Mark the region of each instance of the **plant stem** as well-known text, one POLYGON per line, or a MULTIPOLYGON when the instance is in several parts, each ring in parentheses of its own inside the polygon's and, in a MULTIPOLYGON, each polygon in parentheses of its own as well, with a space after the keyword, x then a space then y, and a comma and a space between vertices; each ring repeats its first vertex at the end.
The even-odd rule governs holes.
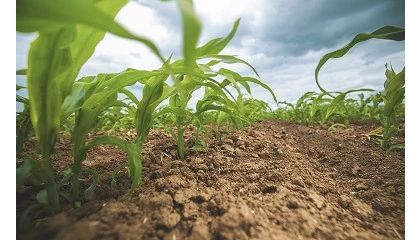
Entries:
POLYGON ((388 149, 389 142, 390 136, 391 138, 390 123, 390 117, 384 116, 384 128, 383 137, 381 143, 381 147, 384 149, 388 149))
POLYGON ((56 183, 54 178, 51 160, 51 157, 49 153, 45 153, 47 154, 43 154, 43 167, 46 173, 46 189, 48 201, 49 206, 54 213, 57 213, 61 211, 61 208, 59 200, 59 196, 56 183))
POLYGON ((72 200, 74 204, 79 200, 79 183, 78 179, 81 169, 79 165, 75 164, 72 168, 72 172, 73 174, 71 183, 72 189, 72 200))
POLYGON ((182 117, 178 117, 176 118, 180 120, 178 121, 177 122, 177 144, 178 146, 177 151, 179 159, 183 160, 185 159, 184 144, 184 137, 183 137, 185 129, 183 125, 183 122, 182 117))
POLYGON ((86 153, 82 150, 81 146, 85 145, 75 143, 74 149, 73 160, 74 158, 74 163, 71 169, 71 171, 73 174, 71 182, 72 190, 72 200, 73 204, 77 205, 77 203, 79 200, 79 177, 82 167, 82 162, 85 158, 86 157, 86 153))

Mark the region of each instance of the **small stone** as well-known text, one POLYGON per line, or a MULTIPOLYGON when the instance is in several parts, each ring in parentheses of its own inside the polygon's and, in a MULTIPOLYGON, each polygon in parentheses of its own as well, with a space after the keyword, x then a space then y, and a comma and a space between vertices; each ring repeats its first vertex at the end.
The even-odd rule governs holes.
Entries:
POLYGON ((206 162, 201 158, 197 157, 192 159, 191 160, 191 164, 195 164, 200 165, 198 164, 203 164, 206 162))
POLYGON ((238 140, 236 143, 237 146, 240 147, 245 146, 245 142, 241 140, 238 140))
POLYGON ((260 175, 257 173, 252 173, 248 175, 247 180, 250 182, 256 182, 260 179, 260 175))
POLYGON ((369 187, 363 184, 357 184, 353 189, 353 190, 358 191, 363 191, 361 190, 365 191, 369 189, 369 187))
POLYGON ((338 144, 335 149, 335 151, 340 151, 342 148, 342 144, 338 144))
POLYGON ((256 131, 251 132, 251 136, 256 137, 261 137, 265 135, 265 133, 258 131, 254 130, 256 131))
POLYGON ((197 169, 205 171, 208 169, 207 165, 203 164, 200 164, 196 166, 197 169))
POLYGON ((296 177, 292 180, 292 184, 302 187, 305 187, 305 184, 302 177, 298 176, 296 177))
POLYGON ((181 173, 180 169, 170 169, 168 172, 169 175, 179 175, 181 173))
POLYGON ((181 219, 181 216, 176 212, 170 212, 169 214, 169 210, 165 209, 165 210, 160 211, 159 215, 157 216, 156 217, 159 225, 161 225, 168 229, 172 229, 173 228, 178 224, 181 219))
POLYGON ((352 202, 350 198, 344 195, 341 195, 338 200, 339 205, 343 208, 346 209, 350 207, 352 202))
POLYGON ((277 182, 281 181, 283 178, 283 177, 280 173, 276 172, 272 172, 268 174, 266 178, 267 180, 277 182))
POLYGON ((203 170, 199 170, 197 173, 198 178, 202 180, 205 179, 206 174, 205 173, 203 170))
POLYGON ((323 209, 326 205, 323 197, 315 193, 311 193, 309 196, 309 198, 313 201, 315 205, 319 210, 323 209))
POLYGON ((294 200, 289 200, 291 201, 288 201, 286 206, 290 209, 295 209, 299 208, 299 204, 294 200))
POLYGON ((360 164, 356 163, 354 165, 353 163, 352 169, 352 173, 353 175, 357 175, 361 169, 360 164))
POLYGON ((226 144, 222 146, 222 149, 225 150, 230 151, 228 152, 234 153, 235 151, 233 147, 229 145, 226 144))
POLYGON ((282 137, 282 136, 278 134, 274 134, 273 136, 278 139, 281 139, 282 137))

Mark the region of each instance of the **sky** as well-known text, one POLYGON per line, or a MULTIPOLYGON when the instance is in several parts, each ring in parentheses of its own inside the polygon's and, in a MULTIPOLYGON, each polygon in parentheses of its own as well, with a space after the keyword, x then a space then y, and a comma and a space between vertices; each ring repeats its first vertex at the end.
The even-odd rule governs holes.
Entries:
MULTIPOLYGON (((194 0, 194 6, 202 22, 202 29, 199 46, 214 38, 226 36, 231 30, 236 19, 241 18, 240 26, 234 38, 221 53, 236 55, 252 64, 259 74, 261 80, 272 88, 279 101, 294 102, 307 91, 319 91, 315 82, 314 72, 319 59, 327 53, 343 47, 357 34, 363 32, 371 32, 385 25, 404 27, 405 23, 404 0, 296 0, 292 1, 246 0, 194 0)), ((330 91, 342 91, 361 88, 370 88, 378 91, 383 90, 385 63, 391 63, 396 71, 401 71, 405 64, 405 42, 386 41, 374 39, 357 45, 343 58, 330 60, 321 70, 319 77, 321 86, 330 91)), ((166 2, 147 0, 129 1, 129 3, 118 13, 116 20, 132 32, 150 39, 155 42, 165 58, 174 53, 173 59, 182 58, 182 36, 181 17, 175 1, 166 2)), ((129 67, 150 70, 159 68, 162 64, 146 47, 137 42, 106 34, 105 38, 99 43, 94 54, 83 67, 78 77, 106 72, 120 72, 129 67)), ((26 57, 30 42, 35 38, 35 34, 26 34, 16 33, 16 69, 26 68, 26 57)), ((274 108, 276 104, 265 89, 255 86, 252 90, 252 97, 264 100, 274 108)), ((246 76, 258 77, 244 64, 229 64, 228 67, 246 76)), ((202 92, 197 92, 191 101, 190 107, 201 97, 202 92)), ((140 99, 141 88, 135 85, 132 89, 140 99)), ((25 79, 19 76, 16 82, 25 85, 25 79)))

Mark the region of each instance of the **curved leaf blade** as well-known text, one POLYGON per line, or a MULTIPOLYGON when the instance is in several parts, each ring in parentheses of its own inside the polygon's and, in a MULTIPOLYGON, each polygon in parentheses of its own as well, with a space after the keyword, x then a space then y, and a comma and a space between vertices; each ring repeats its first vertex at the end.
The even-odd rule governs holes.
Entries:
POLYGON ((397 27, 389 26, 384 27, 380 28, 371 33, 362 33, 358 34, 354 37, 352 41, 342 48, 324 55, 319 62, 316 68, 315 73, 315 77, 316 83, 320 90, 330 96, 333 96, 320 86, 318 76, 319 72, 322 67, 329 59, 334 58, 339 58, 345 55, 352 47, 361 42, 366 41, 370 39, 381 39, 388 40, 401 41, 405 40, 405 29, 397 27))

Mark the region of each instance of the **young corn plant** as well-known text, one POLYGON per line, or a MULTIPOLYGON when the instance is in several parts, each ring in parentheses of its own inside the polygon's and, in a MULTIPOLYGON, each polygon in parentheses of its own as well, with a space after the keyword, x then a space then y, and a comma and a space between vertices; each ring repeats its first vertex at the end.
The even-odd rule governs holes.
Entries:
MULTIPOLYGON (((76 111, 78 106, 74 106, 83 96, 73 94, 74 99, 70 101, 66 100, 74 87, 74 81, 83 65, 93 53, 96 46, 101 40, 106 32, 141 42, 147 46, 163 61, 163 58, 154 44, 147 39, 132 34, 115 22, 114 18, 120 9, 127 3, 123 0, 82 1, 64 0, 59 2, 44 0, 18 0, 16 4, 17 21, 16 28, 18 32, 37 32, 38 36, 31 44, 28 56, 27 83, 30 107, 30 115, 37 141, 38 151, 43 161, 28 160, 22 169, 17 169, 17 178, 21 184, 29 173, 37 177, 39 181, 45 184, 45 189, 40 192, 37 197, 39 203, 46 206, 54 213, 61 211, 59 189, 66 180, 72 178, 74 189, 73 200, 78 200, 78 176, 81 170, 79 164, 84 155, 80 149, 84 147, 82 138, 86 131, 79 132, 80 124, 76 124, 74 133, 76 137, 74 154, 75 164, 72 169, 72 173, 65 176, 63 181, 57 183, 54 176, 51 159, 59 131, 61 120, 73 113, 66 110, 71 109, 76 111)), ((97 108, 102 102, 93 103, 90 107, 97 108)), ((83 118, 89 118, 88 114, 82 112, 83 118)))
POLYGON ((380 120, 380 115, 381 105, 383 102, 383 100, 381 96, 381 93, 375 93, 377 94, 373 94, 366 99, 366 111, 368 115, 369 119, 380 120))
POLYGON ((235 99, 229 90, 225 89, 228 94, 233 98, 231 100, 225 96, 220 95, 219 93, 208 87, 205 88, 205 93, 202 99, 197 102, 195 110, 195 116, 200 121, 196 121, 196 144, 200 142, 199 137, 199 133, 201 130, 206 131, 205 123, 207 122, 216 123, 216 134, 219 135, 221 126, 224 121, 227 124, 228 130, 231 126, 231 124, 238 127, 242 127, 244 124, 244 118, 241 117, 241 112, 242 94, 239 93, 237 98, 235 99))
MULTIPOLYGON (((381 117, 381 121, 384 131, 381 142, 381 147, 385 149, 389 149, 389 140, 394 132, 398 129, 395 117, 396 107, 401 104, 404 98, 405 89, 404 88, 405 68, 399 73, 397 75, 391 67, 391 70, 386 70, 387 79, 385 83, 385 91, 380 95, 384 102, 384 110, 380 113, 381 117)), ((352 47, 361 42, 371 39, 378 39, 398 41, 405 41, 405 30, 402 28, 390 26, 386 26, 381 28, 380 28, 371 33, 361 33, 355 36, 351 42, 342 48, 327 54, 320 59, 315 71, 315 77, 316 83, 321 91, 334 98, 336 98, 320 86, 318 76, 320 70, 327 61, 332 58, 339 58, 345 55, 352 47)), ((379 100, 375 99, 375 101, 379 102, 379 100)))
POLYGON ((278 104, 279 108, 275 110, 273 114, 274 118, 283 120, 288 121, 294 121, 295 114, 294 109, 295 109, 293 104, 286 101, 279 101, 278 104), (283 105, 284 105, 284 107, 280 107, 283 105))
POLYGON ((345 106, 346 100, 346 96, 351 93, 362 91, 374 91, 370 89, 359 89, 357 90, 351 90, 341 93, 340 93, 331 100, 327 105, 322 115, 321 121, 322 125, 326 123, 328 119, 335 115, 337 116, 345 122, 345 125, 348 125, 350 120, 349 118, 349 114, 346 110, 345 106))
POLYGON ((386 70, 385 74, 387 78, 385 82, 385 90, 381 93, 384 102, 384 106, 381 115, 381 122, 383 126, 383 134, 379 140, 380 144, 383 149, 387 150, 391 148, 404 148, 403 144, 392 146, 390 144, 390 140, 393 134, 399 130, 399 124, 397 116, 397 112, 396 108, 403 103, 405 95, 405 67, 401 72, 397 73, 394 70, 391 65, 391 70, 388 69, 386 64, 386 70))
MULTIPOLYGON (((225 103, 220 105, 211 104, 206 98, 206 104, 201 104, 196 111, 196 115, 210 110, 222 111, 227 114, 234 115, 233 108, 239 113, 238 101, 242 96, 239 85, 245 88, 249 93, 251 92, 249 82, 257 84, 268 90, 275 100, 274 92, 265 84, 255 78, 249 77, 244 77, 237 73, 228 69, 222 68, 216 71, 211 68, 220 63, 242 63, 248 65, 256 73, 255 69, 248 63, 234 56, 219 54, 226 46, 236 33, 239 23, 237 19, 231 32, 224 38, 218 38, 211 40, 202 46, 195 49, 196 56, 196 60, 211 59, 209 63, 198 63, 194 62, 194 68, 190 74, 186 71, 182 72, 182 67, 186 62, 179 60, 171 64, 170 67, 175 73, 175 86, 177 93, 170 98, 169 105, 166 109, 162 109, 161 113, 166 113, 171 112, 176 115, 176 125, 177 131, 172 133, 178 145, 178 157, 185 160, 184 134, 188 119, 197 119, 197 116, 193 117, 192 113, 187 110, 188 103, 194 92, 201 88, 211 89, 218 97, 217 101, 225 103), (232 86, 238 91, 238 98, 233 97, 232 93, 227 89, 227 86, 232 86), (220 82, 214 79, 219 76, 224 79, 220 82), (179 68, 181 72, 176 72, 179 68)), ((212 101, 216 100, 213 96, 212 101)))

